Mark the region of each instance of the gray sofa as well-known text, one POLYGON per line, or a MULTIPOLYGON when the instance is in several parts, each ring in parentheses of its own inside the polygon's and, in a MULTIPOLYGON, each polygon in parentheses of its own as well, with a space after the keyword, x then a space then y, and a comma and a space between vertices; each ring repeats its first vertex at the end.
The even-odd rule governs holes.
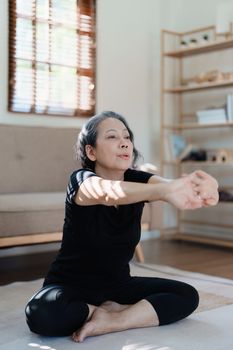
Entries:
POLYGON ((0 125, 0 149, 1 159, 0 182, 0 247, 7 247, 11 246, 58 241, 61 239, 61 234, 64 218, 64 214, 65 192, 70 173, 79 167, 78 163, 75 159, 74 151, 73 147, 76 141, 79 130, 68 128, 37 127, 21 126, 0 125))

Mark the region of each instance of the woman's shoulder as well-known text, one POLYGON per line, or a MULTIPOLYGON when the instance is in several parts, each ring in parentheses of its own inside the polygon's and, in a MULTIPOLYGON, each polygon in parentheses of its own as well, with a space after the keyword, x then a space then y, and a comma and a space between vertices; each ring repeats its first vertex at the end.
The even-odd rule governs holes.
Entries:
POLYGON ((72 178, 74 177, 91 176, 96 175, 94 171, 88 168, 79 168, 75 170, 71 173, 70 177, 72 178))
POLYGON ((84 181, 88 178, 92 176, 96 176, 96 175, 91 169, 81 168, 72 172, 72 173, 70 176, 70 177, 67 188, 67 202, 71 203, 69 204, 74 204, 73 199, 79 188, 84 181))
POLYGON ((127 181, 132 182, 136 182, 147 183, 150 177, 154 175, 153 174, 136 168, 130 168, 126 170, 124 174, 124 180, 127 181))
POLYGON ((81 168, 74 171, 73 172, 70 176, 70 181, 68 181, 74 185, 77 184, 79 186, 88 178, 94 176, 96 176, 96 174, 93 170, 86 168, 81 168))

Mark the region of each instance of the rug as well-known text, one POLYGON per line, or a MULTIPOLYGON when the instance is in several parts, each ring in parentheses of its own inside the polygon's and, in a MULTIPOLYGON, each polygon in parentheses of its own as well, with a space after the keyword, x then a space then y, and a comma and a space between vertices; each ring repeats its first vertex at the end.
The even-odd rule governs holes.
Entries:
POLYGON ((38 336, 30 332, 26 325, 24 313, 24 306, 33 293, 39 289, 43 280, 37 280, 29 282, 18 282, 0 287, 0 350, 7 350, 43 349, 52 350, 71 350, 75 349, 82 350, 197 350, 224 350, 233 348, 232 326, 233 314, 233 281, 226 279, 200 274, 187 272, 169 267, 156 265, 135 263, 131 265, 131 271, 132 275, 155 276, 180 280, 191 284, 197 288, 200 294, 201 300, 200 305, 194 314, 188 318, 174 324, 160 327, 152 327, 140 329, 135 329, 122 332, 87 338, 82 344, 77 344, 71 341, 70 337, 54 338, 38 336))
POLYGON ((149 264, 143 264, 135 263, 131 266, 131 270, 134 275, 152 276, 163 277, 182 281, 188 283, 192 285, 198 290, 200 298, 200 302, 198 307, 196 313, 216 308, 222 306, 226 305, 233 304, 233 281, 228 279, 220 278, 212 276, 196 273, 181 270, 166 266, 155 265, 149 264))

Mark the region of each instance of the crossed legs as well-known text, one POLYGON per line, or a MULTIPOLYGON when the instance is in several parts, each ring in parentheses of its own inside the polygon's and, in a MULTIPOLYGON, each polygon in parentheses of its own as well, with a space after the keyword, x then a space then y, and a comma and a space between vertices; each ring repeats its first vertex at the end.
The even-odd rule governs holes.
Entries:
POLYGON ((192 313, 198 305, 198 293, 193 287, 185 283, 172 280, 146 277, 133 277, 129 281, 115 289, 108 292, 93 288, 91 295, 89 290, 80 292, 80 290, 57 285, 49 285, 43 288, 33 296, 26 307, 26 314, 29 327, 33 332, 49 336, 61 336, 73 334, 73 339, 78 342, 82 342, 86 337, 135 328, 162 325, 177 321, 186 317, 192 313))

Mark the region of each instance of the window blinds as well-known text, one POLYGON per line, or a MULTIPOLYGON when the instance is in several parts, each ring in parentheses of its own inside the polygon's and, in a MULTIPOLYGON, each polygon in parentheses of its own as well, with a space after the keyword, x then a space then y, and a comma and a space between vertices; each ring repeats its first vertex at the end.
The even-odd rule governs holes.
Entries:
POLYGON ((16 112, 74 116, 89 116, 94 114, 95 108, 95 0, 9 0, 9 110, 16 112))

